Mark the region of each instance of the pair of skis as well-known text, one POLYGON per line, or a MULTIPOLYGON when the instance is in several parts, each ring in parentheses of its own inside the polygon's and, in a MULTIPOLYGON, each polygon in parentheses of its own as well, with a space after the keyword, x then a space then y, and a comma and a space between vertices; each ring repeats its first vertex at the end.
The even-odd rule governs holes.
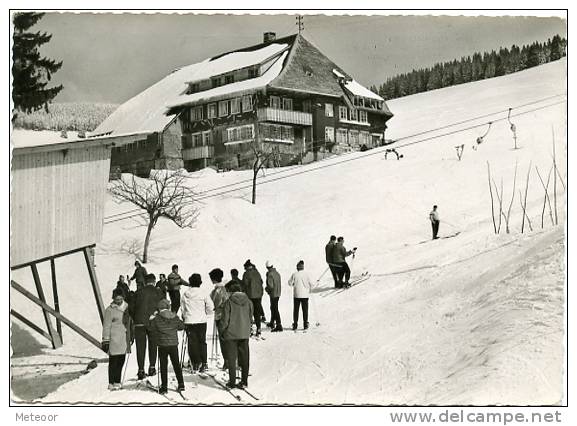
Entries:
POLYGON ((215 373, 207 375, 212 378, 212 379, 217 385, 228 393, 233 397, 239 402, 242 402, 242 397, 236 392, 244 392, 248 396, 256 401, 259 401, 259 398, 257 397, 245 388, 237 388, 239 387, 231 388, 227 387, 225 383, 217 378, 215 373))
MULTIPOLYGON (((143 384, 147 389, 155 392, 163 396, 164 398, 173 403, 177 403, 179 402, 170 397, 167 393, 161 394, 159 391, 158 387, 153 385, 150 381, 149 379, 145 379, 145 380, 138 382, 137 387, 141 384, 143 384)), ((176 389, 172 389, 170 387, 167 391, 177 393, 184 401, 188 401, 188 399, 183 393, 183 392, 176 389)))

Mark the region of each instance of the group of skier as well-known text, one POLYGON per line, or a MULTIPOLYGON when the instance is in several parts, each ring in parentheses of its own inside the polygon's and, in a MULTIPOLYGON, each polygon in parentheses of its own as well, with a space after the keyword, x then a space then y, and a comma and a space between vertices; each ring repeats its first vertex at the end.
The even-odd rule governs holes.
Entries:
MULTIPOLYGON (((122 389, 122 369, 135 341, 138 368, 137 377, 140 381, 157 374, 156 365, 158 359, 160 370, 160 385, 158 391, 163 394, 168 391, 168 359, 170 359, 178 384, 177 391, 181 392, 185 389, 183 374, 183 357, 179 358, 178 350, 179 344, 178 331, 184 330, 191 371, 202 374, 208 372, 206 335, 209 317, 213 315, 220 348, 224 361, 221 368, 228 372, 227 388, 244 388, 248 385, 249 365, 249 338, 261 339, 261 327, 263 322, 274 332, 282 332, 283 328, 278 305, 281 294, 281 277, 272 263, 267 261, 265 282, 253 262, 247 260, 244 264, 244 273, 241 280, 237 269, 230 270, 231 278, 225 285, 223 270, 216 268, 210 271, 209 276, 213 286, 209 295, 199 289, 202 283, 201 274, 193 273, 186 282, 179 276, 178 265, 172 265, 172 271, 167 277, 161 273, 159 281, 137 261, 134 273, 127 283, 121 274, 112 295, 112 302, 104 314, 102 341, 102 349, 109 354, 109 390, 122 389), (264 291, 270 296, 270 322, 266 323, 262 302, 264 291), (241 371, 240 383, 236 383, 237 363, 241 371), (130 281, 136 281, 136 291, 130 290, 130 281), (148 351, 148 368, 145 372, 145 359, 148 351)), ((304 260, 297 263, 296 270, 287 282, 294 289, 293 330, 297 329, 301 306, 303 313, 303 329, 308 329, 308 298, 313 285, 311 278, 304 270, 304 260)))
POLYGON ((335 288, 347 288, 351 285, 349 283, 351 272, 350 268, 346 261, 346 257, 355 255, 357 249, 356 247, 351 250, 347 250, 344 246, 344 239, 342 236, 337 238, 336 236, 332 235, 329 240, 329 241, 325 247, 325 251, 326 261, 333 277, 335 288))

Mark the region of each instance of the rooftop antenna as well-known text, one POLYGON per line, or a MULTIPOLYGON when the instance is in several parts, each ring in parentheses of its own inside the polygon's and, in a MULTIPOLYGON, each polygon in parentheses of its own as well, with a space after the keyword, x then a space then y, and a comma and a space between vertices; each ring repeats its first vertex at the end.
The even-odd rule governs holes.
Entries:
POLYGON ((298 34, 301 34, 302 31, 304 31, 304 19, 302 15, 297 15, 296 20, 297 20, 298 30, 298 34))

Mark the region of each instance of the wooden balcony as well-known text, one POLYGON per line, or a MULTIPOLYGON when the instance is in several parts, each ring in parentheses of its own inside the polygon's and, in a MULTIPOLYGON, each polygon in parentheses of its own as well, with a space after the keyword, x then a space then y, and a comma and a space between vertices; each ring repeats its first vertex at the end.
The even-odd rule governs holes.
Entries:
POLYGON ((214 155, 214 146, 201 146, 199 147, 195 147, 182 150, 182 156, 184 161, 193 160, 207 158, 212 158, 214 155))
POLYGON ((258 111, 258 117, 259 121, 264 121, 281 123, 285 123, 308 126, 312 126, 312 114, 298 111, 276 109, 272 108, 259 108, 258 111))

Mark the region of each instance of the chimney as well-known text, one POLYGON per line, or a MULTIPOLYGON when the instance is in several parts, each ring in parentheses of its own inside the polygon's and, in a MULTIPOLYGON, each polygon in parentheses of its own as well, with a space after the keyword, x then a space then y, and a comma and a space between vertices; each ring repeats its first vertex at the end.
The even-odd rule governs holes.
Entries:
POLYGON ((264 43, 268 43, 274 41, 276 38, 276 33, 274 32, 265 32, 263 35, 263 41, 264 43))

